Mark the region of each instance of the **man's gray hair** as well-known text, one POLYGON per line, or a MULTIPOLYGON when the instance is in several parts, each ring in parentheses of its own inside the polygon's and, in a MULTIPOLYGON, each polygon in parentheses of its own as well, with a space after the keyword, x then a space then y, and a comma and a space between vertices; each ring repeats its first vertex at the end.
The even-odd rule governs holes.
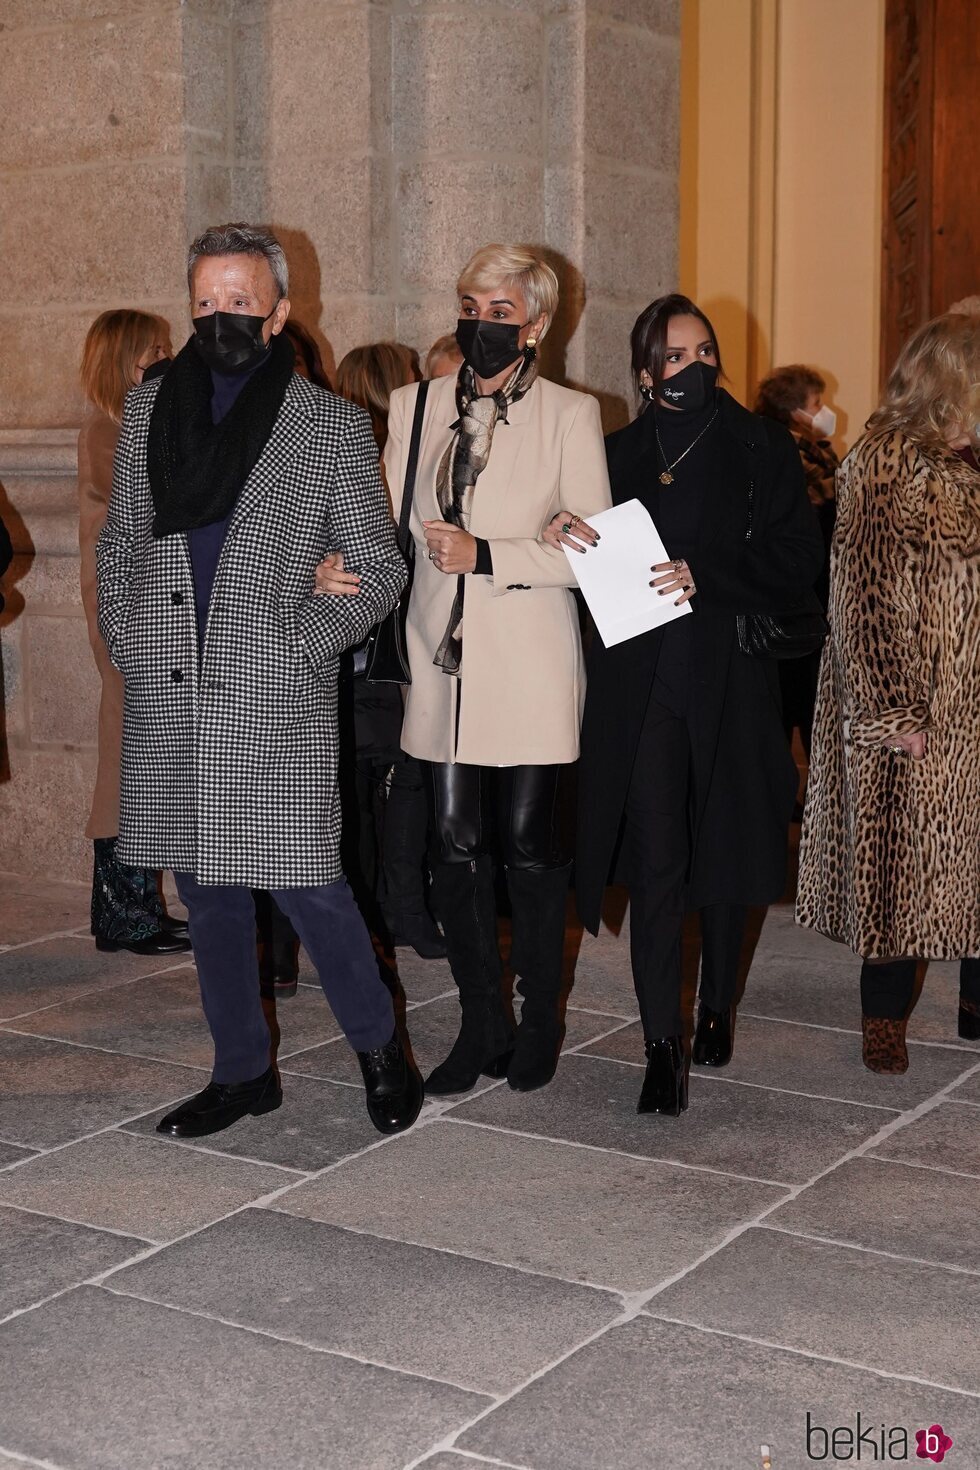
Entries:
POLYGON ((245 255, 267 259, 281 298, 288 297, 288 267, 282 245, 271 231, 241 223, 232 223, 208 228, 191 243, 188 255, 188 288, 193 291, 193 274, 196 263, 200 258, 233 255, 245 255))

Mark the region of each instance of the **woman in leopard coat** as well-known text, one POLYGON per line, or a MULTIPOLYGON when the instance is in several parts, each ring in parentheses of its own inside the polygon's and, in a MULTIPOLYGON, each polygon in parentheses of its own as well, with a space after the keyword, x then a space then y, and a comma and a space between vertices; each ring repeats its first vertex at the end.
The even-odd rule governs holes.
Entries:
POLYGON ((980 319, 949 314, 923 326, 905 346, 887 383, 884 399, 838 476, 838 515, 832 548, 829 639, 822 660, 801 855, 797 920, 846 943, 864 958, 861 985, 864 1063, 875 1072, 906 1070, 905 1020, 913 997, 917 957, 961 960, 960 1036, 980 1038, 980 603, 980 477, 961 454, 977 431, 980 372, 980 319))

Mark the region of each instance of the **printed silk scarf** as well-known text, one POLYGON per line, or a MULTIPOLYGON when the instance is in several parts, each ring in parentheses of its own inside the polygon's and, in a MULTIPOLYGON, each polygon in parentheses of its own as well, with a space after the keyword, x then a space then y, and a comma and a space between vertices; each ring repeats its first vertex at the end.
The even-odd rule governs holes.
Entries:
MULTIPOLYGON (((477 395, 474 370, 464 363, 457 381, 456 400, 459 417, 452 428, 456 431, 439 465, 436 482, 436 495, 442 518, 447 522, 468 531, 476 483, 489 460, 495 427, 499 420, 507 424, 509 406, 524 397, 534 382, 539 369, 534 348, 525 350, 523 358, 502 388, 489 395, 477 395)), ((433 660, 435 665, 451 676, 459 677, 462 657, 462 626, 465 577, 460 574, 447 628, 433 660)))

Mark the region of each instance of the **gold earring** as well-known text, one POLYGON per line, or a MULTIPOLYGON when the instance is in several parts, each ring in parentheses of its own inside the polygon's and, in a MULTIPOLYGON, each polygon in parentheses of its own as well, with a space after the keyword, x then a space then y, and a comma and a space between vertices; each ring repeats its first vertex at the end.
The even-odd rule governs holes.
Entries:
POLYGON ((535 336, 529 336, 527 340, 527 347, 534 347, 536 344, 536 340, 537 340, 535 336))

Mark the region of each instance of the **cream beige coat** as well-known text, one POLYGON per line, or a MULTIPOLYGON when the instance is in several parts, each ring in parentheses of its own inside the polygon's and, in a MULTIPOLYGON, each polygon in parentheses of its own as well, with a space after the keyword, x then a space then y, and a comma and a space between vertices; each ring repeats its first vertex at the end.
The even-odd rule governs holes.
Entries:
MULTIPOLYGON (((469 530, 490 544, 494 574, 466 576, 461 678, 448 675, 432 663, 450 617, 457 579, 439 572, 428 556, 422 520, 442 519, 436 499, 436 473, 457 419, 454 376, 431 382, 422 436, 411 527, 415 545, 415 576, 406 628, 412 683, 408 691, 402 743, 407 754, 429 761, 497 766, 570 763, 577 759, 585 679, 573 576, 564 552, 544 545, 540 532, 560 507, 587 517, 609 507, 610 493, 598 403, 591 397, 538 378, 525 397, 509 408, 509 423, 497 423, 488 464, 477 481, 469 530)), ((396 520, 399 513, 417 391, 416 384, 397 390, 391 398, 385 460, 396 520)))
POLYGON ((96 544, 106 519, 112 482, 113 459, 120 428, 107 414, 93 411, 82 426, 78 443, 79 540, 81 567, 81 593, 90 642, 102 683, 98 719, 98 767, 86 837, 109 838, 119 835, 120 772, 123 714, 123 677, 112 665, 98 626, 96 563, 96 544))

